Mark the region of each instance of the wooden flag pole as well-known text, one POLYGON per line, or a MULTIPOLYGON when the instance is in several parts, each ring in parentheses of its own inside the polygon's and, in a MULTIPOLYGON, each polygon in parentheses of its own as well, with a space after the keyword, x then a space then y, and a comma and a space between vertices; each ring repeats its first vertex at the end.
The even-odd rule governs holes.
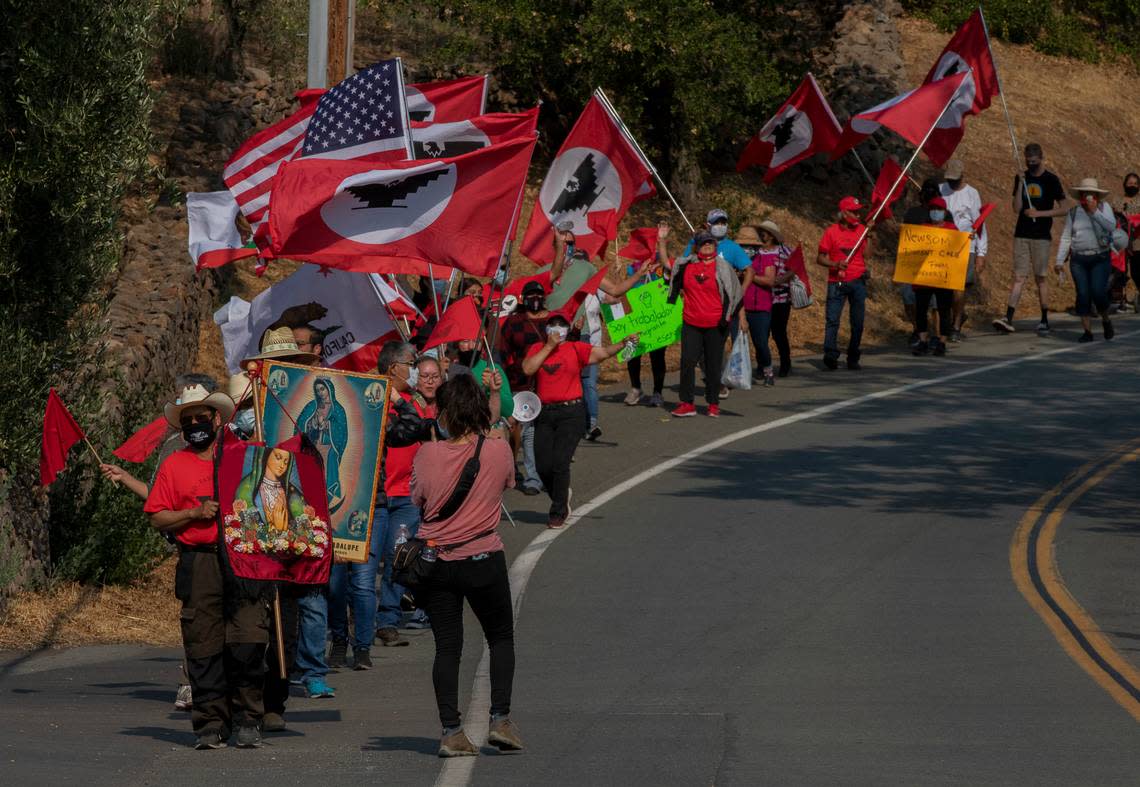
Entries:
MULTIPOLYGON (((260 375, 261 363, 252 360, 245 368, 252 387, 254 414, 254 441, 259 443, 264 442, 263 421, 263 406, 261 396, 261 380, 260 375)), ((274 583, 273 608, 275 643, 280 678, 284 681, 287 677, 287 666, 285 662, 285 652, 282 627, 282 619, 279 583, 274 583)))

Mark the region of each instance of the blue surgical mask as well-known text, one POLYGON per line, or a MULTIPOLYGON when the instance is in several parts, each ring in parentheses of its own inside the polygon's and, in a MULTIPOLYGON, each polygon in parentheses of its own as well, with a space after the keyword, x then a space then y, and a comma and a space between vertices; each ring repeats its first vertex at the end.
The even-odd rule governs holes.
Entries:
POLYGON ((710 226, 710 232, 715 238, 720 239, 726 237, 728 229, 727 224, 717 223, 710 226))
POLYGON ((945 210, 935 209, 931 209, 929 213, 931 220, 935 222, 941 222, 945 220, 946 214, 945 210))
POLYGON ((236 429, 245 437, 249 437, 254 433, 255 425, 255 414, 253 408, 246 408, 248 409, 239 410, 235 415, 233 419, 233 423, 236 429))

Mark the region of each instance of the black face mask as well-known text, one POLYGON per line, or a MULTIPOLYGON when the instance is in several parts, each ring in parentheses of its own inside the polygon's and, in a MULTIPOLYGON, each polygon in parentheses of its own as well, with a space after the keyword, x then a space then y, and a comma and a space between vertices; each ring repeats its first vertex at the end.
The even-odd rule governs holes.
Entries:
POLYGON ((957 190, 961 182, 960 180, 947 179, 945 182, 949 188, 953 190, 957 190))
POLYGON ((457 361, 460 365, 472 368, 476 360, 476 351, 474 349, 465 351, 461 350, 457 352, 457 361))
POLYGON ((1130 197, 1134 197, 1140 194, 1140 186, 1125 186, 1124 191, 1125 195, 1130 197))
POLYGON ((212 421, 205 423, 194 423, 186 425, 182 427, 182 435, 184 439, 191 448, 199 451, 204 449, 211 445, 216 436, 216 430, 212 421))
POLYGON ((544 300, 539 298, 530 298, 525 301, 525 307, 528 312, 536 313, 542 311, 544 306, 544 300))

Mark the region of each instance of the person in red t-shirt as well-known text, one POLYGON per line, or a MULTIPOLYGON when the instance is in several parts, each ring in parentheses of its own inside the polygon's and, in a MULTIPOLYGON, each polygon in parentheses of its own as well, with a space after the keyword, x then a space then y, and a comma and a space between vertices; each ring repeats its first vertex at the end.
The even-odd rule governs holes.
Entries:
POLYGON ((839 366, 838 332, 844 306, 849 301, 850 335, 847 350, 847 369, 860 370, 861 342, 864 325, 867 275, 865 261, 870 245, 870 224, 865 231, 858 214, 865 208, 858 198, 849 195, 839 201, 839 221, 826 229, 820 241, 816 263, 829 269, 823 362, 826 367, 833 370, 839 366))
MULTIPOLYGON (((945 356, 947 349, 943 335, 953 331, 952 313, 955 294, 955 290, 916 285, 912 288, 915 295, 915 317, 914 330, 917 337, 910 347, 914 355, 919 356, 931 353, 937 356, 945 356), (934 328, 934 336, 930 338, 929 327, 932 299, 937 310, 938 319, 934 328)), ((957 226, 951 219, 945 199, 941 197, 932 197, 926 204, 930 219, 925 225, 947 229, 957 230, 957 226)))
MULTIPOLYGON (((670 414, 677 417, 695 416, 694 398, 696 367, 701 363, 704 373, 709 417, 718 417, 724 347, 730 321, 742 299, 740 281, 734 269, 717 250, 717 239, 711 232, 701 230, 692 241, 693 254, 676 261, 671 274, 668 302, 673 303, 683 294, 683 319, 681 341, 681 374, 679 395, 680 403, 670 414)), ((659 237, 658 258, 667 260, 666 237, 659 237)))
MULTIPOLYGON (((622 349, 623 343, 595 347, 588 343, 566 341, 570 328, 568 320, 558 313, 547 320, 545 344, 532 345, 521 366, 525 374, 534 379, 535 390, 543 406, 535 422, 535 459, 539 476, 551 499, 548 528, 562 527, 569 514, 571 462, 578 443, 586 431, 587 421, 581 377, 581 369, 616 355, 622 349)), ((636 336, 626 339, 636 342, 636 336)))
POLYGON ((232 398, 194 385, 183 392, 179 403, 167 404, 164 411, 168 423, 180 429, 188 447, 171 453, 160 466, 143 509, 155 528, 175 535, 180 553, 175 578, 175 594, 182 603, 181 624, 187 671, 193 695, 192 722, 199 749, 224 748, 237 721, 237 746, 254 747, 261 744, 260 727, 264 713, 262 688, 266 647, 268 643, 269 605, 264 599, 237 597, 224 581, 219 551, 218 504, 215 492, 215 446, 219 434, 235 409, 232 398))

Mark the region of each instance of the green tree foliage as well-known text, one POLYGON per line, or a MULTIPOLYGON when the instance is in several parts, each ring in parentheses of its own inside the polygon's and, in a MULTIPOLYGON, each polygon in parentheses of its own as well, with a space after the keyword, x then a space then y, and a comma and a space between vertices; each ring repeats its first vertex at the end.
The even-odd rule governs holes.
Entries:
MULTIPOLYGON (((6 330, 5 350, 0 357, 0 470, 11 479, 4 492, 18 511, 32 510, 37 494, 41 417, 49 386, 61 388, 72 411, 97 437, 100 424, 94 421, 99 377, 102 291, 120 258, 123 238, 117 224, 126 188, 147 168, 149 94, 144 70, 151 58, 156 3, 151 0, 70 0, 64 3, 41 0, 0 0, 4 22, 0 36, 0 162, 0 319, 6 330)), ((59 499, 62 517, 75 500, 59 499)))
MULTIPOLYGON (((1072 57, 1095 62, 1107 52, 1135 57, 1140 50, 1140 0, 993 0, 984 4, 984 11, 991 35, 1019 44, 1029 44, 1045 54, 1072 57)), ((908 11, 926 16, 945 29, 955 28, 972 13, 978 4, 975 0, 903 0, 908 11)))
POLYGON ((596 86, 603 87, 648 151, 667 172, 684 154, 725 152, 757 129, 758 122, 785 96, 795 75, 781 73, 764 34, 777 7, 771 2, 738 3, 703 0, 601 0, 536 4, 527 0, 459 0, 455 2, 404 2, 400 14, 411 23, 448 29, 427 59, 437 70, 462 72, 472 62, 491 63, 501 86, 515 95, 521 105, 546 102, 543 112, 552 139, 561 140, 596 86))

